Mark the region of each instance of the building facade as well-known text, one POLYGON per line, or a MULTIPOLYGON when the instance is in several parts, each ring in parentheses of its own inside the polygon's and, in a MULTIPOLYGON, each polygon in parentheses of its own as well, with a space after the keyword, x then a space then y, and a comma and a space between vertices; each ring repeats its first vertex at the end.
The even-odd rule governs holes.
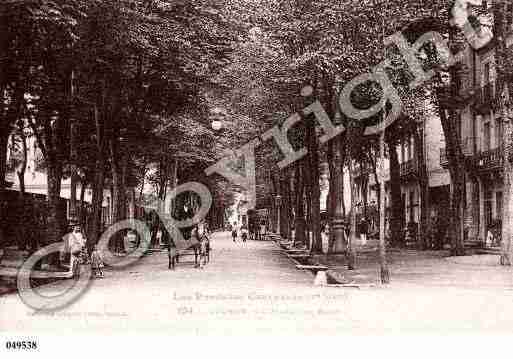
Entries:
MULTIPOLYGON (((445 141, 439 116, 433 110, 429 101, 424 104, 426 116, 417 122, 418 130, 422 137, 422 145, 419 149, 412 136, 408 136, 402 139, 396 149, 400 170, 400 179, 402 216, 402 224, 404 228, 408 225, 418 228, 421 216, 421 195, 420 166, 418 162, 417 151, 422 151, 425 162, 428 185, 428 198, 429 218, 434 221, 439 217, 444 216, 449 207, 450 185, 450 177, 447 168, 443 167, 440 158, 440 154, 445 145, 445 141)), ((377 207, 379 187, 376 183, 373 169, 367 166, 356 165, 354 170, 356 191, 356 206, 358 217, 365 216, 370 223, 372 231, 378 231, 378 215, 377 207)), ((388 158, 385 161, 385 188, 386 230, 388 231, 391 210, 390 206, 391 202, 390 164, 388 158)))
MULTIPOLYGON (((465 194, 465 231, 467 239, 484 242, 489 230, 494 233, 499 233, 502 219, 503 191, 503 121, 499 106, 499 97, 496 81, 497 75, 495 60, 496 52, 495 45, 497 40, 495 39, 477 51, 468 45, 465 49, 465 66, 468 70, 460 77, 460 97, 466 100, 464 108, 459 110, 460 124, 460 145, 467 163, 465 194)), ((502 37, 507 44, 513 44, 513 3, 508 6, 505 16, 508 32, 502 37)), ((487 1, 484 6, 488 7, 488 14, 479 16, 480 23, 492 25, 494 21, 491 9, 493 2, 487 1)), ((446 168, 448 164, 444 148, 440 155, 440 164, 446 168)))

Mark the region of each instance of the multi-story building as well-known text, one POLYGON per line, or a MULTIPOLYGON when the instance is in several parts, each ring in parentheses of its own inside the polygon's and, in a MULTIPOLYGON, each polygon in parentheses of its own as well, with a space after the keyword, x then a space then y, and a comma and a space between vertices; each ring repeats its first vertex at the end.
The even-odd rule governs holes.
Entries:
MULTIPOLYGON (((404 227, 410 223, 417 225, 420 223, 421 209, 421 192, 419 164, 417 158, 417 151, 421 150, 425 159, 426 170, 429 189, 428 190, 429 218, 435 218, 439 216, 443 216, 449 205, 450 185, 449 171, 441 165, 440 160, 441 149, 444 145, 444 137, 440 119, 434 111, 430 111, 430 104, 428 100, 425 105, 427 109, 425 117, 418 123, 423 145, 421 149, 417 149, 413 136, 404 138, 396 148, 400 169, 400 180, 402 211, 402 222, 404 227)), ((358 216, 366 216, 370 222, 372 230, 377 231, 378 218, 377 205, 379 188, 375 181, 375 176, 371 168, 356 165, 355 171, 356 199, 356 207, 358 216)), ((385 190, 386 226, 388 227, 390 215, 390 193, 391 187, 389 171, 389 162, 386 158, 385 165, 385 190)))
MULTIPOLYGON (((499 94, 497 93, 495 59, 496 52, 495 46, 497 39, 493 39, 485 46, 477 50, 469 46, 465 47, 465 67, 469 70, 460 77, 460 96, 466 100, 465 106, 459 113, 461 126, 460 133, 462 151, 467 159, 468 167, 466 172, 465 203, 465 224, 468 239, 484 241, 488 230, 498 228, 502 219, 503 163, 502 152, 503 120, 499 108, 499 94)), ((508 6, 506 17, 508 32, 503 35, 503 40, 508 44, 513 44, 513 3, 508 6)), ((482 23, 494 24, 493 13, 489 11, 487 15, 481 15, 480 19, 482 23)), ((447 159, 445 155, 445 149, 441 149, 440 162, 442 166, 447 167, 447 159)), ((492 1, 486 1, 484 6, 491 10, 492 1)))

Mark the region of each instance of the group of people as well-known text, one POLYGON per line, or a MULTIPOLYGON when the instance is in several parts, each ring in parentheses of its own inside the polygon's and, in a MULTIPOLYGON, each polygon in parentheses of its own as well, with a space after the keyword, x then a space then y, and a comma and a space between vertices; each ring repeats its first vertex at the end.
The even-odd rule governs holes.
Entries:
POLYGON ((263 239, 267 232, 267 223, 264 218, 259 221, 254 219, 255 220, 248 220, 248 224, 244 223, 240 224, 234 222, 230 229, 232 233, 232 238, 235 243, 240 234, 240 236, 243 242, 246 242, 248 239, 253 240, 258 240, 263 239))
POLYGON ((248 238, 248 228, 246 224, 238 225, 239 224, 235 221, 232 227, 232 239, 235 243, 240 233, 241 238, 243 242, 246 242, 248 238))
MULTIPOLYGON (((363 216, 357 224, 357 233, 359 233, 360 240, 362 245, 366 245, 367 243, 370 225, 366 218, 363 216)), ((324 221, 321 227, 321 233, 331 239, 333 239, 329 236, 330 228, 329 221, 324 221)), ((350 228, 348 223, 344 222, 343 225, 344 231, 343 233, 345 237, 346 241, 349 236, 349 232, 350 228)), ((331 242, 330 245, 331 248, 331 242)))
POLYGON ((67 234, 63 236, 63 245, 60 254, 60 263, 70 263, 70 269, 75 270, 78 265, 91 265, 92 270, 95 277, 103 278, 104 276, 103 270, 104 264, 102 256, 97 245, 94 245, 90 255, 89 255, 86 244, 87 242, 86 237, 83 232, 81 224, 74 221, 69 224, 70 230, 67 234))

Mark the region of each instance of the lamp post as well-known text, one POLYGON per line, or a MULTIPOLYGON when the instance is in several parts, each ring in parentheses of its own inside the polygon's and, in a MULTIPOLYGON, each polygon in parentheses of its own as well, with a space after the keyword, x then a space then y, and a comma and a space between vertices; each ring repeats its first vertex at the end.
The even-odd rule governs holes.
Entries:
POLYGON ((280 195, 278 193, 275 198, 276 207, 277 219, 277 233, 281 235, 281 228, 280 223, 281 225, 281 201, 282 199, 280 195))
MULTIPOLYGON (((342 148, 341 138, 339 137, 334 143, 334 172, 329 175, 334 177, 332 182, 334 189, 329 189, 334 198, 335 206, 332 220, 330 228, 332 232, 330 235, 333 242, 331 253, 348 253, 348 244, 345 231, 344 207, 343 198, 341 191, 343 191, 343 180, 344 182, 342 167, 343 167, 342 154, 341 152, 342 148)), ((342 123, 341 113, 338 101, 334 100, 336 104, 337 108, 335 116, 336 122, 338 124, 342 123)), ((340 93, 340 87, 341 79, 337 76, 335 80, 334 90, 336 94, 340 93)))
POLYGON ((216 118, 217 119, 213 119, 211 123, 211 126, 213 130, 217 131, 221 130, 221 129, 223 125, 222 121, 216 118))
POLYGON ((335 147, 334 160, 335 163, 334 168, 333 181, 334 189, 332 192, 336 205, 331 226, 333 234, 334 245, 333 243, 332 253, 345 253, 347 250, 347 242, 345 236, 345 230, 343 208, 342 197, 340 194, 343 179, 341 170, 342 166, 341 160, 340 147, 337 142, 335 147))
MULTIPOLYGON (((222 130, 223 129, 223 125, 224 113, 219 109, 214 109, 210 117, 211 119, 211 127, 213 130, 217 132, 222 130)), ((224 228, 224 221, 223 219, 223 225, 222 225, 224 228)), ((224 207, 222 210, 224 211, 224 207)), ((218 216, 219 218, 219 214, 217 214, 218 216)))

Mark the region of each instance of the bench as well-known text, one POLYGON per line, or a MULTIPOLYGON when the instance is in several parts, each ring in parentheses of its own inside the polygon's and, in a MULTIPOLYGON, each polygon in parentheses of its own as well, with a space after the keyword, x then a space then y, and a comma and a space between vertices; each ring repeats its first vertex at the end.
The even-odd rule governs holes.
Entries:
POLYGON ((328 270, 328 268, 327 266, 319 265, 305 265, 299 264, 295 266, 297 267, 295 268, 302 270, 310 270, 315 272, 320 271, 324 271, 328 270))
MULTIPOLYGON (((28 252, 19 250, 11 247, 12 248, 6 248, 2 251, 0 259, 0 277, 17 277, 20 269, 25 262, 29 258, 28 252)), ((63 265, 64 269, 60 268, 52 268, 46 265, 47 269, 33 270, 29 273, 32 279, 66 279, 71 278, 77 275, 79 268, 78 263, 72 261, 74 257, 70 256, 70 262, 63 265)))

